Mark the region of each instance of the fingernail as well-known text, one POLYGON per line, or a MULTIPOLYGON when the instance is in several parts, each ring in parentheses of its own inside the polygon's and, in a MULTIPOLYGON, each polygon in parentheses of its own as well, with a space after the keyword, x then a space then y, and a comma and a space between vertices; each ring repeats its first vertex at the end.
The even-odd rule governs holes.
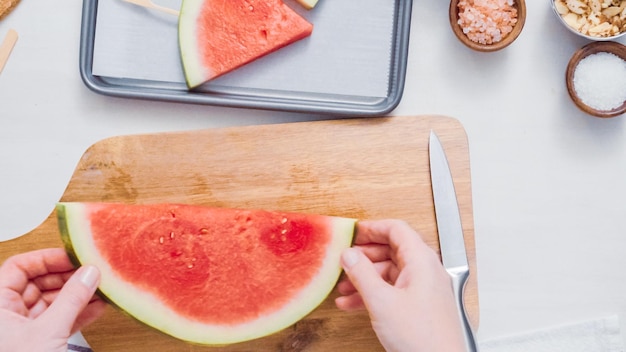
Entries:
POLYGON ((358 256, 357 250, 352 248, 349 248, 344 251, 342 255, 342 259, 343 265, 345 269, 348 269, 355 265, 358 261, 359 257, 358 256))
POLYGON ((100 274, 98 269, 96 267, 92 266, 86 266, 83 270, 80 276, 80 281, 86 286, 90 288, 95 288, 98 282, 100 274))

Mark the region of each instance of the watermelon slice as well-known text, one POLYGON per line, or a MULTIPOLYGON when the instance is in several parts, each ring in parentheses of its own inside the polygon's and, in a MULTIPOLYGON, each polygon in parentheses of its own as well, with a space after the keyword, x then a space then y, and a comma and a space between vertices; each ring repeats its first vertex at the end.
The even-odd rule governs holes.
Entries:
POLYGON ((179 21, 179 45, 184 72, 187 84, 190 89, 290 44, 312 34, 313 26, 280 0, 183 0, 181 7, 179 21))
POLYGON ((205 345, 224 345, 262 337, 286 328, 304 317, 324 301, 332 290, 341 272, 339 261, 341 251, 351 245, 355 220, 328 216, 256 210, 228 209, 176 204, 131 205, 115 203, 58 203, 56 210, 62 239, 70 256, 77 264, 92 264, 100 268, 102 275, 99 291, 108 300, 138 320, 178 339, 205 345))

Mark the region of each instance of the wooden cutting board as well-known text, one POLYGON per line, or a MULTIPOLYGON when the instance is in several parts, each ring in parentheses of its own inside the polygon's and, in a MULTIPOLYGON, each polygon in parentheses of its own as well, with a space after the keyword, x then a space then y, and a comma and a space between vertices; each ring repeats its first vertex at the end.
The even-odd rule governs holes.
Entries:
MULTIPOLYGON (((405 220, 421 234, 432 248, 439 251, 428 162, 428 138, 431 128, 439 135, 449 159, 458 196, 471 272, 464 296, 473 326, 478 326, 478 302, 469 156, 467 138, 462 125, 455 119, 442 116, 407 116, 293 123, 145 135, 119 136, 100 141, 89 148, 80 161, 60 201, 159 202, 177 202, 240 208, 252 208, 315 213, 362 219, 397 218, 405 220)), ((189 345, 148 328, 111 307, 104 317, 82 332, 95 352, 113 351, 383 351, 370 326, 366 312, 346 313, 334 308, 335 291, 323 304, 303 320, 281 332, 259 340, 218 348, 189 345)), ((0 262, 14 254, 39 248, 62 246, 53 212, 38 228, 20 238, 0 244, 0 262)))

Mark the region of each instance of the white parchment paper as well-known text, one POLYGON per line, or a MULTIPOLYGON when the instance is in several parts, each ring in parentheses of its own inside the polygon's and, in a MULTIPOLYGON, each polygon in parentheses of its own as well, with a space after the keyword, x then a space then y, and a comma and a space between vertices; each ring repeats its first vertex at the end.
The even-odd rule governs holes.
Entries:
MULTIPOLYGON (((387 97, 393 34, 395 0, 320 0, 314 9, 307 11, 293 0, 284 0, 288 5, 308 19, 315 26, 311 36, 255 61, 209 83, 215 86, 337 94, 371 97, 387 97)), ((118 0, 99 0, 98 5, 94 50, 93 74, 99 76, 170 82, 184 82, 183 72, 178 49, 177 20, 174 16, 141 7, 118 0)), ((173 8, 179 8, 181 0, 156 0, 155 3, 173 8)))

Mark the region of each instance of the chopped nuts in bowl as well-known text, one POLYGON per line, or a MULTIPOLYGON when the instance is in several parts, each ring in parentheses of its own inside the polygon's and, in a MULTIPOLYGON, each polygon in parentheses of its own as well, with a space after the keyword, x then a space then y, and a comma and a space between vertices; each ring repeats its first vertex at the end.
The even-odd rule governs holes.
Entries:
POLYGON ((611 40, 626 34, 626 0, 551 0, 554 11, 566 27, 573 32, 585 38, 598 41, 611 40))

